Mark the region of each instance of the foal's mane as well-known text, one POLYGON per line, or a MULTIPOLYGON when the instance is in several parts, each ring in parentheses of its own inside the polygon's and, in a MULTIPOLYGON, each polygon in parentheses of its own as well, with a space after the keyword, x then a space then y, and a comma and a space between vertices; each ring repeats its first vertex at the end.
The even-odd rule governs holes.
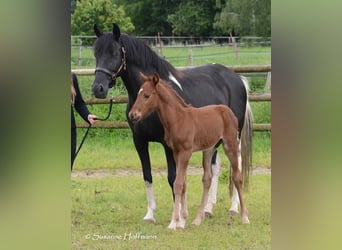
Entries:
POLYGON ((176 99, 181 105, 183 107, 191 107, 191 105, 186 103, 182 97, 168 84, 161 79, 159 79, 159 82, 156 86, 157 93, 159 93, 162 98, 165 99, 170 100, 172 97, 172 99, 176 99))

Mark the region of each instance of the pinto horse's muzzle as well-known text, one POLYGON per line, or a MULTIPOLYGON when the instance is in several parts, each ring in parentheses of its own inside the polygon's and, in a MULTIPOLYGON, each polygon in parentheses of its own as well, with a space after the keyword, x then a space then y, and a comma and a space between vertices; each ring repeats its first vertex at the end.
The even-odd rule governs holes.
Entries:
POLYGON ((94 81, 93 86, 92 88, 93 92, 97 98, 106 98, 108 88, 112 88, 115 84, 116 82, 116 78, 120 75, 123 70, 126 70, 126 52, 124 48, 125 47, 121 47, 122 54, 121 61, 120 65, 116 71, 111 71, 105 68, 101 67, 96 67, 95 72, 95 76, 97 72, 101 72, 110 77, 111 80, 110 80, 109 84, 103 84, 102 82, 98 82, 94 81))

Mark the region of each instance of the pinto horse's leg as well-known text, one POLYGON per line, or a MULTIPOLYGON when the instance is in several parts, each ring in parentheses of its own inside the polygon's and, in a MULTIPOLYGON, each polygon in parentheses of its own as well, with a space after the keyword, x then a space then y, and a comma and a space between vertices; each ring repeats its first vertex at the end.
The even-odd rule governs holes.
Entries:
POLYGON ((227 155, 231 164, 232 170, 232 178, 231 178, 237 190, 240 202, 242 221, 243 224, 249 224, 248 214, 247 209, 244 202, 242 191, 242 181, 243 183, 241 171, 239 169, 239 159, 238 154, 239 148, 237 139, 234 139, 230 136, 223 139, 224 150, 226 155, 227 155))
MULTIPOLYGON (((238 215, 239 213, 238 207, 240 203, 238 192, 235 186, 234 185, 233 190, 232 201, 231 206, 229 210, 229 213, 232 215, 238 215)), ((238 167, 241 173, 242 169, 242 165, 241 150, 241 141, 239 141, 238 158, 238 167)))
POLYGON ((221 165, 221 161, 216 149, 212 158, 211 165, 212 176, 211 185, 209 190, 209 194, 208 201, 205 208, 205 216, 210 218, 213 214, 213 208, 216 204, 217 198, 217 193, 218 181, 221 165))
POLYGON ((173 151, 165 144, 163 144, 166 156, 168 171, 168 176, 167 174, 168 181, 172 191, 173 199, 174 200, 175 196, 174 198, 173 186, 176 176, 176 164, 173 155, 173 151))
POLYGON ((192 224, 199 226, 201 222, 204 217, 204 213, 205 207, 208 201, 208 194, 211 183, 212 178, 211 165, 211 160, 215 149, 211 149, 209 150, 203 151, 203 155, 202 162, 204 172, 202 177, 203 189, 202 195, 201 204, 195 219, 192 224))
POLYGON ((155 223, 156 221, 154 217, 154 211, 156 208, 156 204, 154 196, 152 184, 152 180, 151 167, 149 154, 148 149, 148 142, 144 140, 141 140, 135 136, 134 137, 134 143, 140 159, 142 166, 143 173, 143 177, 145 182, 146 192, 148 204, 147 212, 143 220, 148 221, 155 223))

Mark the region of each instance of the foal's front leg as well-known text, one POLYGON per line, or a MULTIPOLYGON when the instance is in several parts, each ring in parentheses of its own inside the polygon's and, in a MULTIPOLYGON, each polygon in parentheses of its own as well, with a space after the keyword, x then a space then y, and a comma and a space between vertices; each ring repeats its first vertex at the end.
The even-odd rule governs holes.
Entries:
POLYGON ((211 149, 209 150, 203 151, 203 155, 202 162, 204 172, 202 177, 203 189, 201 204, 195 219, 192 224, 199 226, 201 222, 204 217, 205 204, 206 206, 208 199, 209 187, 210 189, 212 175, 211 168, 211 159, 214 151, 215 150, 211 149))
POLYGON ((173 186, 174 190, 175 199, 174 203, 174 207, 171 221, 168 227, 170 229, 176 230, 176 228, 184 228, 185 226, 187 215, 188 214, 186 198, 186 172, 189 159, 191 155, 191 151, 189 152, 184 152, 177 154, 175 152, 175 159, 177 163, 177 173, 175 181, 173 186))

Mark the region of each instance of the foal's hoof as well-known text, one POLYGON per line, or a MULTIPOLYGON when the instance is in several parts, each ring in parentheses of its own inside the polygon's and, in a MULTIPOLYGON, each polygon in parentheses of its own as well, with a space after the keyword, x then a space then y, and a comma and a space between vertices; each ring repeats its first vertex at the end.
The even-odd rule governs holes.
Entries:
POLYGON ((193 225, 198 226, 201 224, 201 220, 199 219, 195 219, 192 223, 193 225))
POLYGON ((168 229, 172 230, 176 230, 176 223, 172 221, 172 222, 169 224, 168 229))
POLYGON ((245 224, 250 224, 250 222, 247 216, 246 218, 242 218, 242 223, 245 224))

